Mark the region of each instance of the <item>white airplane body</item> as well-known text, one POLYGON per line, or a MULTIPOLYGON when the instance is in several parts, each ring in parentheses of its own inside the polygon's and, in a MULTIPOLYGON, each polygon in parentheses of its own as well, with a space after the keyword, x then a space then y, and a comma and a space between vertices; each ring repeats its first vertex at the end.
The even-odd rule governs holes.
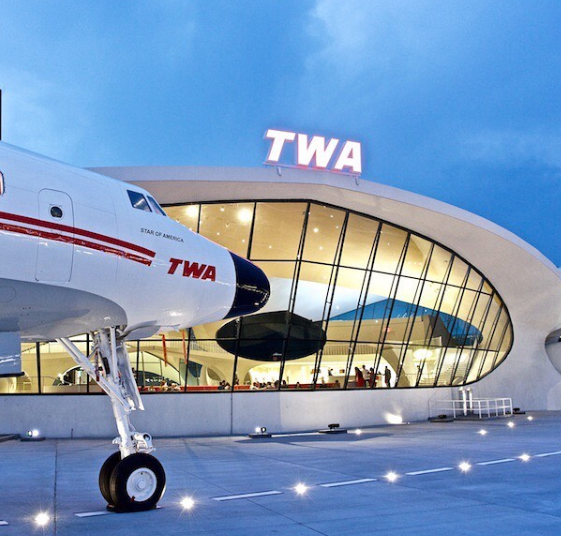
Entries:
POLYGON ((100 475, 100 486, 103 496, 119 511, 141 510, 154 507, 163 492, 160 469, 153 466, 151 436, 135 432, 128 418, 130 411, 143 408, 126 352, 125 339, 151 336, 159 331, 177 330, 203 323, 255 312, 266 303, 270 290, 268 280, 260 269, 167 217, 151 195, 139 187, 39 156, 0 142, 0 316, 0 375, 17 375, 20 364, 18 347, 21 341, 58 340, 76 361, 110 395, 120 437, 116 439, 121 451, 108 459, 100 475), (91 332, 96 345, 91 356, 83 356, 67 337, 91 332))

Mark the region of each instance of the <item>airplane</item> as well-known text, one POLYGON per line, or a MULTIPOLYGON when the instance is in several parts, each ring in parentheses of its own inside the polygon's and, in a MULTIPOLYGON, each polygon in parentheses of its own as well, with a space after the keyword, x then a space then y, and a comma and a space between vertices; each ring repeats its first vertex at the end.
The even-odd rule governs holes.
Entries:
POLYGON ((119 449, 104 462, 99 475, 99 488, 110 509, 119 512, 136 512, 155 508, 165 490, 166 478, 163 466, 151 453, 154 449, 151 434, 135 430, 130 418, 132 411, 144 409, 125 344, 125 340, 149 337, 159 332, 183 329, 204 323, 253 313, 266 305, 270 292, 269 281, 260 268, 169 218, 151 194, 142 188, 53 160, 0 141, 0 317, 0 377, 21 376, 21 343, 56 340, 110 398, 118 434, 113 442, 119 449), (92 354, 84 355, 69 337, 90 332, 94 342, 92 354))

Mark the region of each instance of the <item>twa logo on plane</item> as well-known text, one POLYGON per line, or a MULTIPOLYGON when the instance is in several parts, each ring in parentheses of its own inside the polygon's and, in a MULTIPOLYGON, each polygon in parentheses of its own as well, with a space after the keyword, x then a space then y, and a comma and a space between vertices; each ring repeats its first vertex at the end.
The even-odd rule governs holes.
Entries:
POLYGON ((294 132, 268 129, 264 138, 272 140, 271 146, 265 163, 279 165, 283 150, 288 143, 296 142, 296 166, 301 167, 360 175, 362 170, 361 142, 347 141, 340 143, 340 139, 332 138, 326 144, 326 138, 322 136, 312 136, 310 140, 308 135, 294 132))
POLYGON ((191 261, 172 258, 170 260, 170 267, 167 274, 175 274, 179 266, 183 265, 182 273, 183 277, 190 277, 198 279, 216 281, 216 267, 211 265, 201 264, 195 262, 191 263, 191 261))

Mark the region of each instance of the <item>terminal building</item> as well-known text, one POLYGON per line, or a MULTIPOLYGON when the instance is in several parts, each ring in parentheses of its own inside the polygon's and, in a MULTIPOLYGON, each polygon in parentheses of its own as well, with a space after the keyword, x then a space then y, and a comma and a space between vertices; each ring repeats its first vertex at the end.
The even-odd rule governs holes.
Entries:
MULTIPOLYGON (((271 297, 266 307, 254 315, 197 326, 189 330, 130 342, 128 348, 147 411, 134 414, 133 422, 157 436, 245 433, 260 425, 278 432, 313 429, 335 422, 356 426, 424 420, 439 402, 459 398, 459 388, 470 389, 474 398, 511 397, 515 406, 534 410, 561 409, 561 348, 558 331, 561 327, 561 272, 546 257, 512 233, 476 215, 432 199, 355 177, 323 171, 273 167, 256 168, 144 167, 98 168, 96 172, 138 185, 150 191, 175 221, 261 266, 271 282, 271 297)), ((48 435, 62 437, 113 436, 112 422, 84 423, 80 412, 106 411, 110 402, 56 343, 25 344, 23 356, 24 377, 0 379, 0 402, 3 408, 2 431, 19 432, 38 426, 48 435)), ((75 337, 85 351, 89 350, 89 337, 75 337)))

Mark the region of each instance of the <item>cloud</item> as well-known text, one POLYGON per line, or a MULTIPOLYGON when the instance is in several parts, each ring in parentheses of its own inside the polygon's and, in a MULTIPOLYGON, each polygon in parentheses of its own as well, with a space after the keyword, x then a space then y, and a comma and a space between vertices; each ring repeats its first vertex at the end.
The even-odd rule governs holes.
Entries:
POLYGON ((459 153, 462 158, 477 161, 486 164, 494 164, 509 167, 515 167, 533 163, 547 167, 561 169, 561 133, 540 130, 528 131, 506 130, 497 129, 478 132, 459 140, 459 153))
POLYGON ((461 42, 468 32, 472 20, 477 17, 479 10, 476 1, 466 7, 463 3, 432 1, 406 2, 397 0, 392 2, 359 2, 351 0, 318 0, 309 15, 309 33, 318 39, 319 49, 308 58, 308 67, 313 70, 325 66, 333 67, 337 78, 343 77, 352 83, 357 77, 367 74, 378 80, 395 71, 409 77, 428 72, 434 67, 430 62, 449 56, 451 52, 450 46, 461 42))

